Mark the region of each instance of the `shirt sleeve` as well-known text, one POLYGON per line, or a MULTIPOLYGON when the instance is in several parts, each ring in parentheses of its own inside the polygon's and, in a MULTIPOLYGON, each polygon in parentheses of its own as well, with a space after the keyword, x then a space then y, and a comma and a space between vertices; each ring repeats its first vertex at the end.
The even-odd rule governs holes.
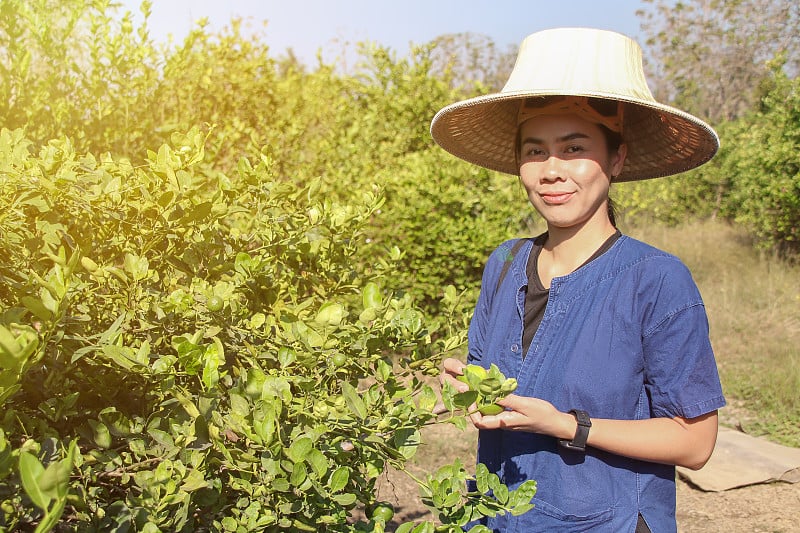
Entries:
POLYGON ((693 418, 713 411, 725 405, 724 398, 714 355, 710 341, 707 314, 697 289, 688 271, 681 265, 661 280, 660 289, 655 291, 660 301, 651 306, 649 326, 643 332, 643 343, 645 366, 645 385, 650 399, 652 416, 693 418))
POLYGON ((506 261, 513 246, 514 239, 503 243, 494 250, 488 259, 482 277, 481 288, 475 308, 468 328, 468 363, 478 363, 483 357, 484 347, 487 339, 492 301, 494 299, 497 282, 503 265, 506 261))

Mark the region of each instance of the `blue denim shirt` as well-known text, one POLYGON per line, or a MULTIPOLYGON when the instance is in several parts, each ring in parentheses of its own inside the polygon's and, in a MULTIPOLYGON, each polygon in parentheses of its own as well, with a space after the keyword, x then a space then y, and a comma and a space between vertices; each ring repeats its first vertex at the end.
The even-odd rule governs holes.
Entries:
MULTIPOLYGON (((623 235, 607 252, 568 275, 552 279, 545 315, 525 357, 521 354, 526 278, 525 266, 532 247, 530 240, 518 251, 500 287, 495 291, 500 272, 514 241, 505 242, 491 254, 484 272, 481 291, 469 329, 469 362, 488 366, 492 363, 520 382, 516 394, 545 399, 564 412, 574 408, 587 411, 591 417, 630 420, 678 416, 692 418, 718 409, 725 404, 708 333, 708 322, 701 296, 687 268, 677 258, 634 239, 623 235)), ((520 517, 502 516, 484 522, 494 531, 543 532, 601 531, 633 533, 640 512, 654 533, 675 532, 675 467, 631 459, 588 447, 585 454, 561 449, 553 436, 501 430, 482 430, 479 434, 478 461, 483 462, 511 488, 530 478, 538 483, 534 509, 520 517)))

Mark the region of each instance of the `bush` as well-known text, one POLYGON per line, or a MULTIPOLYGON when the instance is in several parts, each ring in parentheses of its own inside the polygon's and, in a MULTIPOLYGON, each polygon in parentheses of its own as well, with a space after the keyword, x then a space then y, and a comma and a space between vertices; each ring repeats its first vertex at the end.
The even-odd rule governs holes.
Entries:
MULTIPOLYGON (((420 444, 420 427, 439 421, 433 410, 438 398, 424 376, 438 373, 439 357, 463 344, 463 325, 425 319, 409 296, 397 297, 382 276, 393 267, 399 252, 373 253, 373 268, 367 275, 353 259, 364 238, 364 226, 383 203, 378 191, 365 193, 358 204, 343 205, 319 197, 318 183, 302 189, 272 179, 270 160, 240 161, 235 179, 204 163, 204 134, 197 130, 173 136, 173 143, 148 154, 146 167, 135 167, 123 159, 76 153, 67 139, 51 142, 33 157, 21 132, 1 131, 0 152, 4 154, 0 227, 6 261, 0 270, 6 290, 0 298, 0 396, 4 414, 0 428, 0 496, 3 528, 47 530, 58 523, 84 531, 380 530, 378 523, 350 520, 350 511, 375 501, 374 482, 388 464, 401 469, 420 444)), ((531 498, 530 484, 499 502, 481 494, 466 494, 464 466, 453 464, 419 483, 444 523, 461 524, 482 512, 524 511, 531 498)), ((451 415, 461 404, 446 394, 452 422, 463 425, 465 419, 451 415)), ((481 469, 481 480, 499 490, 496 478, 481 469)), ((458 304, 455 289, 444 292, 451 309, 458 304)))
POLYGON ((785 253, 796 256, 800 250, 800 167, 796 155, 800 149, 800 79, 789 80, 780 70, 774 73, 775 86, 763 100, 762 109, 757 113, 735 124, 733 147, 722 168, 723 172, 730 176, 734 184, 730 212, 732 217, 747 228, 758 238, 759 246, 768 249, 773 248, 785 253))

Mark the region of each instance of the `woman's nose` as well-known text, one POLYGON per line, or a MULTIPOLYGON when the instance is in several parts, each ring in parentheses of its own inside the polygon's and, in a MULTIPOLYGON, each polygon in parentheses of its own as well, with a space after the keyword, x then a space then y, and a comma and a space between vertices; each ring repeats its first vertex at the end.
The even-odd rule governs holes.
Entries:
POLYGON ((563 161, 554 155, 550 155, 543 163, 542 174, 544 180, 556 180, 562 178, 562 165, 563 161))

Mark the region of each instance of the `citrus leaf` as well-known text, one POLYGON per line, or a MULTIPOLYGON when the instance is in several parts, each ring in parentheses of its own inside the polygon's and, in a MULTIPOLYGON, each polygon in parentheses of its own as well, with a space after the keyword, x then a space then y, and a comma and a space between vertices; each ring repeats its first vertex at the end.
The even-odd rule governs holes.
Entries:
POLYGON ((366 406, 363 400, 355 388, 350 384, 346 382, 342 382, 342 391, 347 405, 351 412, 361 419, 365 419, 367 414, 366 406))
POLYGON ((20 476, 24 490, 34 504, 41 509, 46 510, 50 504, 51 498, 42 491, 39 485, 39 478, 45 470, 38 458, 28 452, 22 451, 19 455, 19 464, 20 476))

